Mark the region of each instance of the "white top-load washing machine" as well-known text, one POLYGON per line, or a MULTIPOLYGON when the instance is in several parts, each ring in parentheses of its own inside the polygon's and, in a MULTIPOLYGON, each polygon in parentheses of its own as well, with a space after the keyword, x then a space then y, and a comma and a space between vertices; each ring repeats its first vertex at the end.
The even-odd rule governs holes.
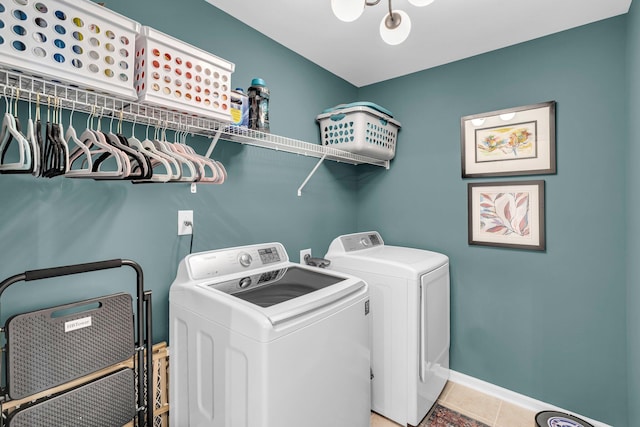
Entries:
POLYGON ((290 262, 284 247, 279 242, 190 254, 182 261, 169 293, 171 366, 170 373, 170 389, 171 399, 170 424, 175 427, 368 427, 370 420, 370 372, 368 287, 362 280, 343 273, 322 270, 290 262))
POLYGON ((448 257, 442 254, 424 250, 386 245, 378 232, 373 231, 340 236, 333 240, 325 257, 331 261, 330 269, 354 275, 366 281, 369 286, 371 305, 371 316, 372 410, 403 425, 417 426, 438 398, 449 376, 450 316, 450 282, 448 257))

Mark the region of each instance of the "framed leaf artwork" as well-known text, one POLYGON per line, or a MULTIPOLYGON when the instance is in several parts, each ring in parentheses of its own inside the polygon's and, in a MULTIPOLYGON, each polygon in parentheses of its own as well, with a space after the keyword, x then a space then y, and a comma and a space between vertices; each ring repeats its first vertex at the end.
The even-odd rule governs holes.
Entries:
POLYGON ((484 183, 468 183, 468 245, 479 245, 543 251, 546 247, 545 234, 545 211, 544 207, 545 193, 545 183, 543 180, 523 181, 484 183))

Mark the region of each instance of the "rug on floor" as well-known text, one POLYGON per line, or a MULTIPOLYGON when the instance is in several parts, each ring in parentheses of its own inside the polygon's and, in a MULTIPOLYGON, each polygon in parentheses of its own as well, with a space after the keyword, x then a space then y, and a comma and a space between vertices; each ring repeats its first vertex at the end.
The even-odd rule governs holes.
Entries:
POLYGON ((436 403, 431 410, 420 424, 419 427, 489 427, 489 426, 481 422, 468 417, 448 408, 436 403))

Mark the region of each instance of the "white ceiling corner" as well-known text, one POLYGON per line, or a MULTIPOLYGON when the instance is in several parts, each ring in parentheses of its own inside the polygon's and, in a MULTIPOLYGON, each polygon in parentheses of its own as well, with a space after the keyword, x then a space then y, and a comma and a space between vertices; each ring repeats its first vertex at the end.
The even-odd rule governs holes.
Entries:
POLYGON ((378 27, 389 7, 385 0, 374 6, 366 7, 362 16, 354 22, 346 23, 338 20, 331 11, 330 0, 205 0, 211 4, 279 43, 354 85, 360 87, 423 70, 622 14, 628 12, 632 0, 436 0, 427 7, 415 7, 406 0, 393 0, 393 9, 401 9, 409 14, 412 24, 411 34, 405 42, 396 46, 386 45, 380 37, 378 27))

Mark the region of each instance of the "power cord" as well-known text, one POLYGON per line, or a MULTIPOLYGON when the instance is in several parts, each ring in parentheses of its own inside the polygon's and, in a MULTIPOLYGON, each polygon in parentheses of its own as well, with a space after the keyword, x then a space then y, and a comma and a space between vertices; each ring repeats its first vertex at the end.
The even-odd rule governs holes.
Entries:
POLYGON ((191 229, 190 237, 190 241, 189 254, 193 253, 192 252, 193 245, 194 231, 193 223, 190 221, 184 221, 184 226, 186 227, 190 227, 191 229))

